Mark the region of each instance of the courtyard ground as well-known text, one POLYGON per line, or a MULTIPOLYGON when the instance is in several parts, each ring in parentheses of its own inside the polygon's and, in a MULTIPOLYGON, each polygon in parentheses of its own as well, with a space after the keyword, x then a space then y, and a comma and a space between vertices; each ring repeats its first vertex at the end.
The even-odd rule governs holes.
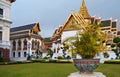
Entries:
MULTIPOLYGON (((62 64, 46 63, 32 63, 30 64, 24 64, 8 65, 0 65, 0 77, 67 77, 70 73, 75 72, 77 71, 75 67, 74 67, 72 63, 66 64, 62 64)), ((120 77, 120 64, 100 64, 98 68, 94 71, 99 71, 104 73, 107 77, 120 77)))

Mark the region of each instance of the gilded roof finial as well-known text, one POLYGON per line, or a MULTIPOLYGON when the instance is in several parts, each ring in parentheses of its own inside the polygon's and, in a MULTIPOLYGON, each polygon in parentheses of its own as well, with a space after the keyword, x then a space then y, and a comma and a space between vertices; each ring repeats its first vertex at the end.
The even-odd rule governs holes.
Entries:
POLYGON ((85 20, 86 19, 91 18, 91 17, 88 12, 86 5, 84 0, 82 0, 82 4, 79 11, 78 10, 78 14, 81 14, 85 20))

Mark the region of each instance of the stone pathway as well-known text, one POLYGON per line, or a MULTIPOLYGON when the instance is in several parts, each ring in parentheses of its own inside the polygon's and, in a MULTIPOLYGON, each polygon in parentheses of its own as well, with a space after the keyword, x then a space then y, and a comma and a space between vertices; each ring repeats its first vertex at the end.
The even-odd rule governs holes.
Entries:
POLYGON ((71 73, 68 77, 107 77, 100 72, 93 72, 93 74, 81 74, 78 72, 73 72, 75 73, 71 73))

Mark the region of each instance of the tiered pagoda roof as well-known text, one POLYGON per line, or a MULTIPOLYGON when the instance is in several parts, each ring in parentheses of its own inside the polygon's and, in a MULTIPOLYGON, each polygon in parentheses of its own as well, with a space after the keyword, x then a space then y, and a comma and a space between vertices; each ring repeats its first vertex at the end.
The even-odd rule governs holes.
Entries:
POLYGON ((39 23, 31 23, 33 24, 28 24, 23 26, 15 27, 10 29, 10 39, 16 39, 28 37, 41 38, 41 36, 37 33, 41 31, 40 28, 39 23))

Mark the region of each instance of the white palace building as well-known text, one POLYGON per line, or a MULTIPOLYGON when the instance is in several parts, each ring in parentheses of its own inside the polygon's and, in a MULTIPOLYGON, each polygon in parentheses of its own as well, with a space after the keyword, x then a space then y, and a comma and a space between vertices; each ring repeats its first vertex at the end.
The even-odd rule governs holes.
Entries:
POLYGON ((13 61, 23 61, 27 60, 28 56, 35 55, 37 49, 39 49, 43 52, 45 47, 44 44, 43 40, 42 42, 43 39, 40 34, 41 30, 39 24, 40 23, 31 23, 33 24, 22 25, 24 26, 15 27, 10 29, 10 42, 11 40, 10 44, 11 42, 10 56, 10 60, 13 61))
POLYGON ((9 36, 10 32, 10 27, 12 23, 11 19, 10 18, 10 12, 12 3, 16 1, 14 0, 0 0, 0 57, 2 57, 4 61, 9 61, 10 60, 9 57, 10 50, 9 52, 10 46, 10 34, 9 36))

